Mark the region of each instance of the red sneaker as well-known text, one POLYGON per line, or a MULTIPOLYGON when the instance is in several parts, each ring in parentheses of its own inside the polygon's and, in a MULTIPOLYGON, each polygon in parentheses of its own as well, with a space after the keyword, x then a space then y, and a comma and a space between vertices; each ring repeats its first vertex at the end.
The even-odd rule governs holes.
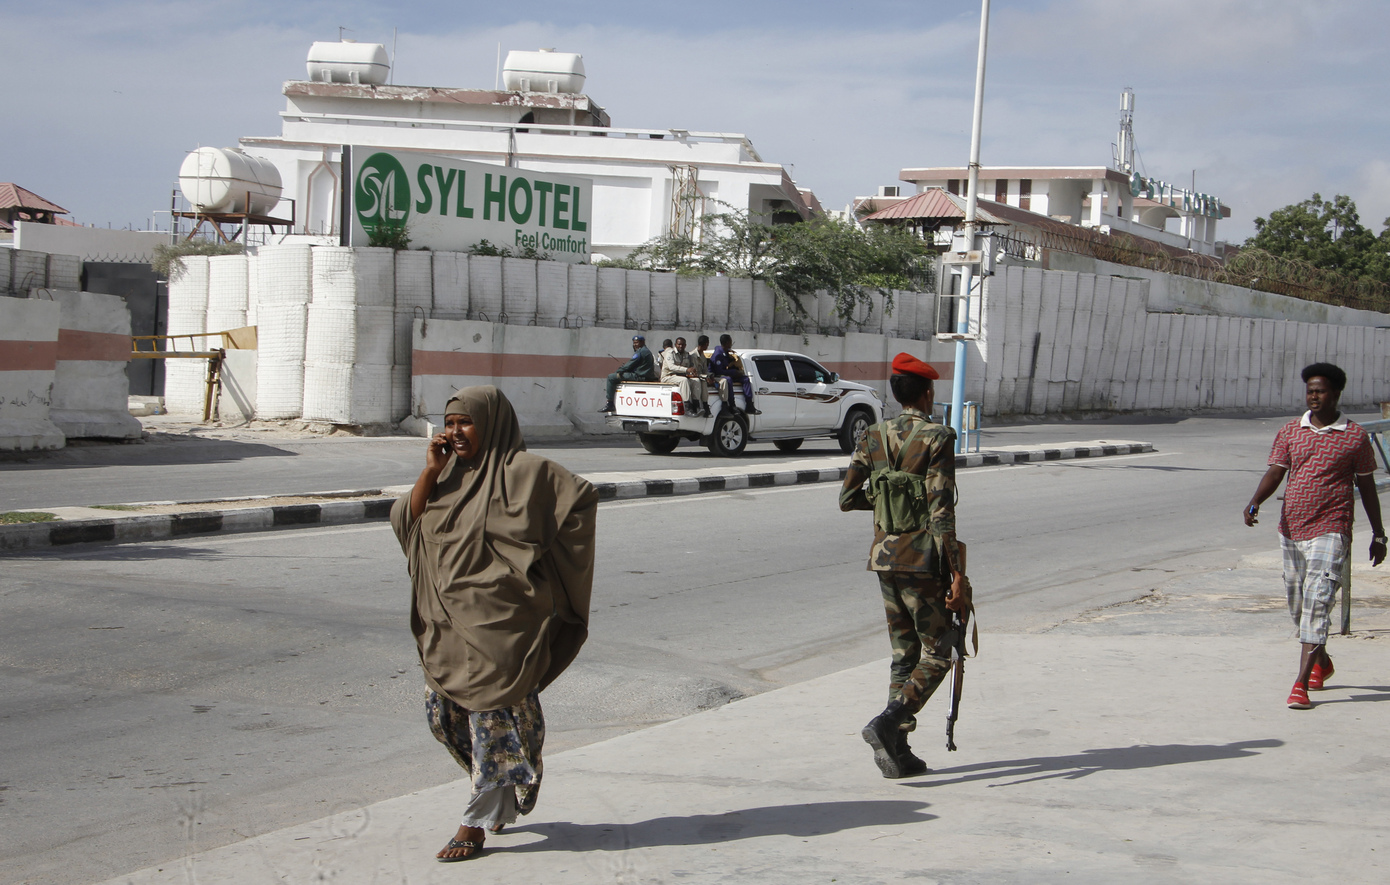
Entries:
POLYGON ((1329 664, 1327 668, 1323 669, 1320 664, 1314 664, 1311 670, 1308 685, 1308 690, 1323 690, 1326 679, 1331 677, 1335 671, 1329 658, 1329 664))
POLYGON ((1287 704, 1290 709, 1296 709, 1300 710, 1311 709, 1313 706, 1308 697, 1306 689, 1300 683, 1295 683, 1288 698, 1287 704))

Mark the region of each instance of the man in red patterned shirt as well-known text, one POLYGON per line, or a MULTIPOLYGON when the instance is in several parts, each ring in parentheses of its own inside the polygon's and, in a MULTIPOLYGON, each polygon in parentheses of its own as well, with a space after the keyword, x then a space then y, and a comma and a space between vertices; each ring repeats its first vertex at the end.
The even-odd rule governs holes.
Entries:
POLYGON ((1277 490, 1285 475, 1289 474, 1280 524, 1284 579, 1291 613, 1302 644, 1300 670, 1287 703, 1292 709, 1311 709, 1307 691, 1320 689, 1335 670, 1326 650, 1330 613, 1349 551, 1354 515, 1352 487, 1357 489, 1373 532, 1369 558, 1377 566, 1386 558, 1386 540, 1373 474, 1376 467, 1368 435, 1361 427, 1342 416, 1338 409, 1340 396, 1346 385, 1346 372, 1331 363, 1314 363, 1303 370, 1308 410, 1300 420, 1287 423, 1277 433, 1267 469, 1243 514, 1247 527, 1256 524, 1259 505, 1277 490))

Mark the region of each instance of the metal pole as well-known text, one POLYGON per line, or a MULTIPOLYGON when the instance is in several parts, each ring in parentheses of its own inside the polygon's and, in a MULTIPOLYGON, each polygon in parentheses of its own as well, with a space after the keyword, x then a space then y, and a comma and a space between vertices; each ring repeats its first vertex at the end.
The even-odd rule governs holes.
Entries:
MULTIPOLYGON (((970 160, 968 171, 967 200, 964 230, 966 251, 975 249, 981 133, 990 0, 982 0, 982 6, 975 89, 970 160)), ((956 434, 956 453, 964 451, 963 425, 967 360, 967 341, 963 338, 956 340, 956 348, 952 390, 951 425, 956 434)), ((960 299, 958 303, 958 333, 963 336, 969 334, 970 302, 970 291, 973 273, 971 264, 962 265, 960 277, 960 299)))

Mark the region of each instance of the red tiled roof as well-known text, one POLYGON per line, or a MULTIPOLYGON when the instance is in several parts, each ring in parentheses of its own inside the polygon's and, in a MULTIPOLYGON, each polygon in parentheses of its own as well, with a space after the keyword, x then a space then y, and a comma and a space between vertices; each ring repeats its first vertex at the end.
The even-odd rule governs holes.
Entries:
MULTIPOLYGON (((862 221, 881 221, 903 219, 948 219, 965 217, 965 199, 939 188, 929 188, 922 192, 865 217, 862 221)), ((986 201, 977 199, 977 217, 981 224, 998 224, 1008 222, 983 206, 986 201)))
POLYGON ((0 209, 19 208, 44 211, 63 214, 67 214, 67 210, 48 201, 30 191, 11 182, 0 182, 0 209))
MULTIPOLYGON (((1025 226, 1062 235, 1092 239, 1099 238, 1108 240, 1110 236, 1092 228, 1085 228, 1028 210, 990 200, 977 198, 977 219, 980 224, 1025 226)), ((899 219, 944 220, 953 219, 964 219, 965 198, 934 187, 864 218, 860 221, 881 221, 899 219)), ((1176 257, 1191 254, 1188 250, 1131 233, 1129 237, 1137 242, 1149 244, 1176 257)))

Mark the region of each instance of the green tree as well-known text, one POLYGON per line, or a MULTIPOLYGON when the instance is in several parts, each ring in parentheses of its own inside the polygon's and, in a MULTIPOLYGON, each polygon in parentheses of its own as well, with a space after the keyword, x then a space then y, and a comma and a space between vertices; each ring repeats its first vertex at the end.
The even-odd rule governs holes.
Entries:
POLYGON ((858 305, 869 305, 871 289, 885 295, 885 309, 892 310, 892 290, 923 290, 931 286, 934 253, 924 241, 905 230, 881 226, 863 230, 850 223, 823 217, 796 224, 767 224, 753 219, 745 209, 704 215, 699 240, 663 237, 644 243, 623 260, 605 263, 631 268, 759 279, 768 283, 784 306, 799 320, 809 314, 805 300, 824 290, 835 299, 837 314, 849 320, 858 305))
POLYGON ((1255 218, 1256 234, 1245 242, 1246 248, 1261 249, 1276 256, 1304 261, 1317 267, 1355 278, 1367 278, 1390 283, 1390 261, 1386 258, 1390 245, 1390 218, 1379 237, 1361 224, 1355 203, 1349 196, 1338 194, 1331 200, 1325 200, 1315 192, 1312 198, 1271 212, 1268 218, 1255 218))

